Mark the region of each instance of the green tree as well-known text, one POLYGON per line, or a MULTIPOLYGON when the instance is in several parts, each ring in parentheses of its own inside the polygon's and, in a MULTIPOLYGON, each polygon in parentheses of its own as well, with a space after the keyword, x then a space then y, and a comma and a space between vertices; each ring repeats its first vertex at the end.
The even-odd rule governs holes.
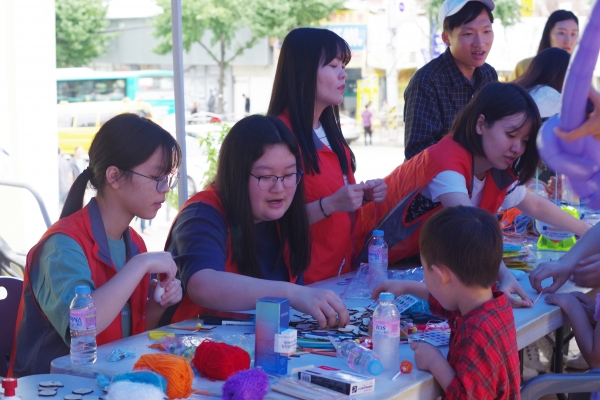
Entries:
MULTIPOLYGON (((184 49, 189 52, 193 43, 198 43, 217 64, 219 68, 217 113, 223 113, 223 90, 225 82, 225 72, 232 60, 256 44, 259 39, 269 36, 281 38, 290 30, 296 27, 308 25, 326 17, 333 12, 341 8, 344 0, 182 0, 182 32, 184 49), (242 43, 235 41, 235 33, 244 28, 249 28, 250 33, 242 43), (217 44, 217 51, 212 50, 217 44)), ((166 11, 154 19, 155 30, 154 36, 162 40, 154 51, 159 54, 166 54, 172 50, 170 0, 158 0, 158 4, 166 11)))
POLYGON ((95 58, 105 53, 107 42, 113 38, 114 34, 103 33, 104 29, 108 26, 109 22, 106 18, 107 7, 104 0, 56 0, 55 10, 56 16, 56 67, 78 67, 86 64, 95 58))
MULTIPOLYGON (((506 27, 512 26, 520 21, 520 6, 516 0, 495 0, 495 8, 493 12, 495 18, 501 21, 503 26, 506 27)), ((439 11, 444 0, 427 0, 425 6, 427 11, 428 17, 431 22, 431 29, 430 34, 432 38, 437 30, 438 31, 442 29, 442 27, 436 27, 439 11)), ((433 53, 433 48, 430 49, 433 53)))

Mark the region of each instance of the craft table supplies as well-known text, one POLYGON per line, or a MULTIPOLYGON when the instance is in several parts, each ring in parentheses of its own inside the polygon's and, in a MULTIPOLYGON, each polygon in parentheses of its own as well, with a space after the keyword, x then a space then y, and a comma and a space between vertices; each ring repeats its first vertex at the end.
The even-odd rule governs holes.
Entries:
POLYGON ((288 357, 274 351, 275 341, 275 336, 280 334, 289 327, 290 315, 290 308, 289 299, 285 298, 269 297, 260 298, 256 303, 255 353, 255 366, 260 367, 266 372, 272 374, 283 375, 287 375, 287 369, 288 357))

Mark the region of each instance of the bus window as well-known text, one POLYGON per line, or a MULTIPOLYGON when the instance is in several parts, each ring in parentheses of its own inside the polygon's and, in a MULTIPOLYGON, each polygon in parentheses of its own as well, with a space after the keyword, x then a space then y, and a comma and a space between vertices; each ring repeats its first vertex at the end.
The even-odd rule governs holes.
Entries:
POLYGON ((82 113, 78 115, 77 120, 77 127, 94 127, 96 126, 96 122, 97 114, 95 113, 82 113))
POLYGON ((142 100, 174 99, 174 88, 173 77, 169 76, 160 76, 156 77, 139 77, 139 92, 136 98, 142 100))
POLYGON ((107 121, 118 114, 117 112, 104 112, 100 114, 100 119, 99 124, 102 125, 107 121))
POLYGON ((126 79, 81 79, 83 80, 57 81, 57 101, 66 100, 70 102, 103 101, 120 101, 125 97, 126 91, 126 79))
POLYGON ((73 124, 74 116, 69 114, 58 114, 57 117, 57 122, 58 128, 69 128, 73 127, 73 124))

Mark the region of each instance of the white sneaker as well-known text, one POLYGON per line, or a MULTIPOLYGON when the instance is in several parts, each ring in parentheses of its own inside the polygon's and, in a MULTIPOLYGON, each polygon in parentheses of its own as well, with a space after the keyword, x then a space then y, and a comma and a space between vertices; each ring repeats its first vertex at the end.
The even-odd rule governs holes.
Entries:
POLYGON ((523 372, 523 376, 522 378, 523 382, 524 382, 535 377, 539 375, 539 372, 532 368, 525 366, 524 365, 523 372))
POLYGON ((574 356, 568 356, 565 362, 565 366, 568 368, 580 370, 586 370, 590 369, 590 367, 585 360, 581 353, 578 354, 574 356))
POLYGON ((533 369, 538 372, 547 372, 548 365, 541 362, 539 355, 540 351, 537 345, 537 342, 535 342, 524 348, 524 368, 529 368, 533 369))
MULTIPOLYGON (((538 340, 535 343, 541 351, 541 353, 545 358, 547 361, 552 362, 552 358, 554 353, 554 347, 550 342, 549 340, 544 337, 543 337, 538 340)), ((551 333, 550 336, 553 341, 554 339, 554 335, 555 334, 551 333)))

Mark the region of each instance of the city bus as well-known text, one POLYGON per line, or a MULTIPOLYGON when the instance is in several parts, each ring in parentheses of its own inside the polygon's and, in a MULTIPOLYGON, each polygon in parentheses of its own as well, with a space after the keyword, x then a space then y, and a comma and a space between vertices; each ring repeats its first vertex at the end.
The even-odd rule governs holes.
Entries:
POLYGON ((154 117, 159 120, 175 112, 174 99, 173 71, 164 70, 113 71, 107 72, 95 71, 89 68, 58 68, 57 73, 57 103, 72 103, 110 101, 121 101, 126 98, 148 103, 152 106, 154 117))

